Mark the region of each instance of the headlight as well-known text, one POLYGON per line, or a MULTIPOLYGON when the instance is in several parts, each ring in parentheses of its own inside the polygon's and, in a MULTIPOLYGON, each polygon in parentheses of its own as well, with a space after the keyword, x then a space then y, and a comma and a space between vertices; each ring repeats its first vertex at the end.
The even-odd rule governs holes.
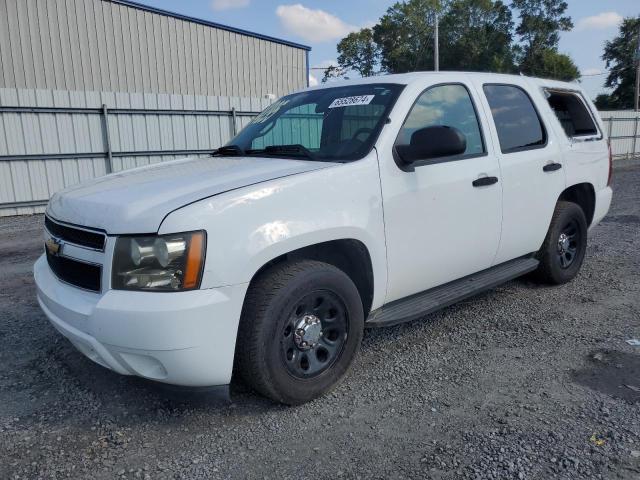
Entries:
POLYGON ((203 269, 205 253, 205 231, 192 232, 157 236, 145 236, 119 237, 116 242, 112 273, 112 288, 122 290, 178 291, 195 289, 199 288, 203 269))

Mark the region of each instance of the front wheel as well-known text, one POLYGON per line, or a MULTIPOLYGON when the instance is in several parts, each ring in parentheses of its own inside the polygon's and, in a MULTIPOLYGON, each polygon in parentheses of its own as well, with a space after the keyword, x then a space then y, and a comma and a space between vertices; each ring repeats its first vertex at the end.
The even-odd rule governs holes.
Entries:
POLYGON ((572 280, 577 274, 581 267, 585 256, 587 243, 587 222, 582 208, 573 202, 559 201, 556 206, 548 232, 544 242, 538 253, 540 264, 535 274, 540 281, 552 284, 561 284, 572 280))
POLYGON ((341 380, 355 357, 362 339, 364 324, 363 306, 356 286, 345 273, 331 265, 316 261, 303 260, 278 264, 264 272, 253 282, 247 294, 238 331, 236 351, 236 370, 253 389, 276 401, 292 405, 307 402, 328 392, 341 380))

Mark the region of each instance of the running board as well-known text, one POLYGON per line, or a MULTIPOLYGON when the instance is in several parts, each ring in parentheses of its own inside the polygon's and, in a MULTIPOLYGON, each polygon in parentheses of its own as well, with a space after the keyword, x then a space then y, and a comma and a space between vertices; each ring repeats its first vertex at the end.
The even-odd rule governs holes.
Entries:
POLYGON ((411 321, 434 312, 482 292, 496 287, 508 281, 532 271, 538 267, 539 261, 529 256, 509 261, 463 278, 409 297, 392 302, 371 313, 364 326, 371 327, 385 327, 411 321))

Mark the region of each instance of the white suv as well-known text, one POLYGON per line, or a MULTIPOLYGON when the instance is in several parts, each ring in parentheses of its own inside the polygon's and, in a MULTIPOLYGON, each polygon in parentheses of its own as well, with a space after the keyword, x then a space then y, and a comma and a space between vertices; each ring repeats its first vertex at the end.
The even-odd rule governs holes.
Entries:
POLYGON ((446 72, 394 75, 330 84, 280 98, 212 157, 173 161, 109 175, 62 191, 51 198, 45 217, 45 254, 34 264, 39 303, 53 325, 90 359, 117 372, 184 386, 220 386, 225 393, 234 371, 259 392, 279 402, 294 404, 308 401, 330 390, 343 376, 356 355, 365 326, 385 326, 414 319, 531 271, 543 282, 558 284, 574 278, 584 261, 588 230, 605 216, 611 201, 611 160, 602 124, 589 100, 577 84, 506 75, 446 72))

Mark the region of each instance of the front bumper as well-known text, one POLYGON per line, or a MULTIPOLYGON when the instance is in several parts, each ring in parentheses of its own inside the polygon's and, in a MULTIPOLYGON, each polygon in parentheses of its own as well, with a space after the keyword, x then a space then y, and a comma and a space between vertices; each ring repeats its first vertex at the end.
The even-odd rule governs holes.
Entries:
POLYGON ((43 254, 33 266, 38 302, 49 320, 60 333, 69 339, 76 348, 93 361, 124 375, 134 375, 170 384, 197 387, 229 384, 231 379, 237 329, 247 284, 210 289, 182 292, 138 292, 111 290, 101 293, 88 292, 61 282, 51 271, 43 254))

